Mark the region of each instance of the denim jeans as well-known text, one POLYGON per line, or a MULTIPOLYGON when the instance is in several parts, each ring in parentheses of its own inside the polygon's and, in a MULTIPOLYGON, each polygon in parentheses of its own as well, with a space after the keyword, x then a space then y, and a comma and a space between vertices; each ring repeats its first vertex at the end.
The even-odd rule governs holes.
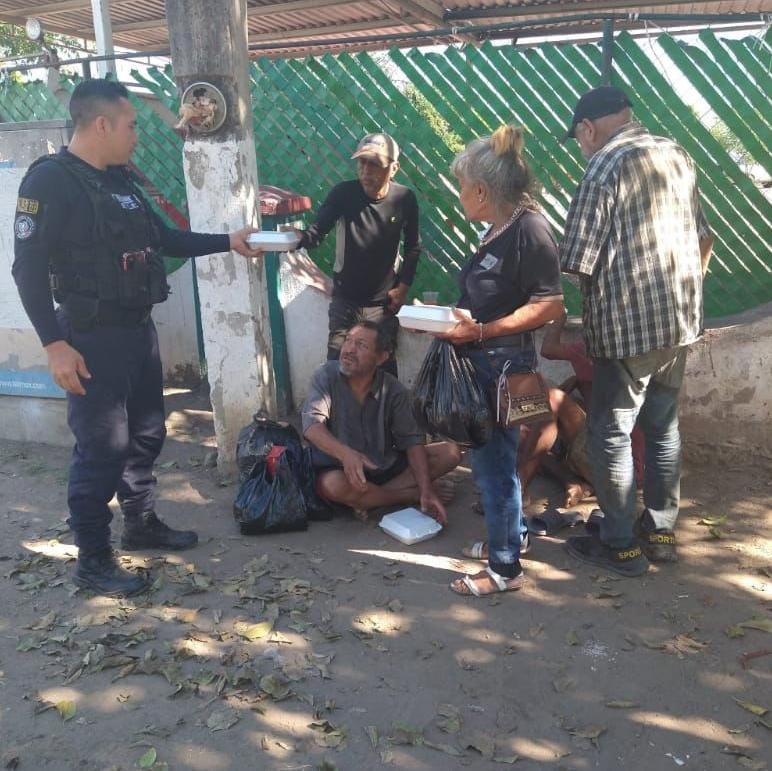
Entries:
POLYGON ((674 529, 679 510, 681 450, 678 423, 678 397, 683 378, 687 349, 681 347, 660 350, 624 359, 593 359, 593 387, 588 419, 589 448, 596 496, 604 515, 600 532, 601 541, 614 548, 626 547, 634 542, 634 525, 637 518, 635 477, 631 449, 631 434, 637 421, 645 436, 644 525, 646 529, 674 529))
MULTIPOLYGON (((523 515, 521 488, 517 468, 520 427, 506 430, 496 426, 489 442, 482 447, 470 450, 473 478, 481 493, 481 500, 485 518, 490 569, 509 579, 519 573, 520 544, 527 531, 523 515)), ((481 351, 460 352, 472 362, 480 383, 488 389, 492 386, 506 361, 510 361, 508 372, 512 373, 532 371, 536 359, 534 350, 495 349, 491 352, 481 351)))

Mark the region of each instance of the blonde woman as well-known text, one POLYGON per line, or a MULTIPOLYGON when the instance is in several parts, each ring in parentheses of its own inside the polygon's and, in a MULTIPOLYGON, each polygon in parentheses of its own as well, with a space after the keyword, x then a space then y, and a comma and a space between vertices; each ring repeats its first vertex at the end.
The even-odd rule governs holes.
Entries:
MULTIPOLYGON (((557 245, 548 223, 533 199, 534 179, 523 154, 523 128, 508 125, 501 127, 490 136, 473 140, 455 158, 450 170, 458 178, 460 203, 468 221, 488 223, 477 247, 458 277, 461 295, 456 306, 469 310, 472 318, 460 316, 457 324, 449 333, 439 336, 456 346, 458 354, 469 358, 482 385, 492 385, 508 361, 508 373, 530 372, 537 362, 532 331, 561 316, 563 308, 557 245)), ((519 557, 527 542, 517 464, 519 430, 495 428, 491 440, 481 448, 471 450, 473 477, 480 490, 488 538, 464 550, 465 556, 487 561, 486 570, 454 580, 450 588, 461 595, 478 596, 519 589, 525 581, 519 557)))

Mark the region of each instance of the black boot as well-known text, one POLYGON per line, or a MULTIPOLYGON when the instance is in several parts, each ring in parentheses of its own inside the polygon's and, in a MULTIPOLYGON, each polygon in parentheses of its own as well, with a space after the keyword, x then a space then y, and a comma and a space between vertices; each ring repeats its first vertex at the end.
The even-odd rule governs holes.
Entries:
POLYGON ((125 519, 121 544, 122 550, 131 551, 146 549, 183 550, 196 546, 198 542, 198 535, 193 531, 179 531, 171 528, 160 520, 155 513, 151 511, 138 516, 125 519))
POLYGON ((72 581, 79 587, 90 590, 99 595, 117 597, 133 596, 147 589, 147 580, 139 574, 127 571, 120 566, 112 549, 106 549, 94 554, 78 557, 72 581))

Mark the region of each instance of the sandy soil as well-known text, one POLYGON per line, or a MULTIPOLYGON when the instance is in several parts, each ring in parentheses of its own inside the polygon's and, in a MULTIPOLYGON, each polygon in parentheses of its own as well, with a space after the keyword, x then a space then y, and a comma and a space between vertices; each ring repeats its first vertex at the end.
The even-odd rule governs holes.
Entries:
MULTIPOLYGON (((126 561, 151 571, 153 592, 134 601, 106 600, 75 591, 68 580, 74 552, 64 521, 68 451, 37 444, 0 443, 0 768, 93 770, 146 768, 218 771, 228 769, 495 769, 514 763, 520 769, 762 769, 772 762, 772 711, 772 681, 772 548, 770 544, 772 481, 768 464, 747 465, 739 455, 712 463, 694 453, 684 472, 680 564, 652 569, 644 579, 620 579, 574 562, 561 548, 566 534, 538 539, 524 562, 530 582, 522 592, 485 599, 463 599, 447 590, 456 572, 477 565, 457 558, 463 545, 483 534, 482 519, 470 511, 475 498, 467 466, 455 472, 460 482, 448 529, 431 541, 406 548, 369 523, 342 517, 290 535, 241 538, 230 514, 236 487, 222 486, 206 464, 213 440, 205 402, 197 395, 169 399, 171 432, 159 465, 159 514, 171 524, 198 529, 201 545, 179 555, 139 554, 126 561)), ((539 482, 535 512, 558 490, 539 482)))

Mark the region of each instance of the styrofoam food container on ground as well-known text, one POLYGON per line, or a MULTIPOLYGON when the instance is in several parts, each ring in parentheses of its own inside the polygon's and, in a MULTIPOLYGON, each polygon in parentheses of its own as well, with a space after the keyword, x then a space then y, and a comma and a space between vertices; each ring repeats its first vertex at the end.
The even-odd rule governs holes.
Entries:
POLYGON ((282 252, 291 251, 295 249, 299 240, 296 234, 290 231, 263 231, 249 234, 246 239, 251 248, 259 248, 265 251, 277 251, 282 252))
POLYGON ((386 515, 381 519, 380 526, 385 532, 406 545, 411 545, 432 538, 442 530, 442 525, 432 518, 424 514, 416 508, 410 507, 386 515))
POLYGON ((463 309, 456 309, 449 306, 427 305, 403 305, 397 315, 401 326, 410 329, 442 333, 447 332, 457 324, 458 320, 454 314, 454 310, 471 317, 470 311, 463 309))

